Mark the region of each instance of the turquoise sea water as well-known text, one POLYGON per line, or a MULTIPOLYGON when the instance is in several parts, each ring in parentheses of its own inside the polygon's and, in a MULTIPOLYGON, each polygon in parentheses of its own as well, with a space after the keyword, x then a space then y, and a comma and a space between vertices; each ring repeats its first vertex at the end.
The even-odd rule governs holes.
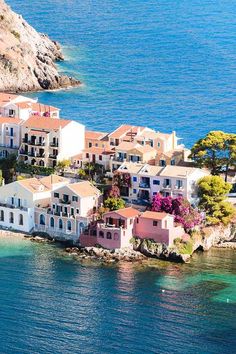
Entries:
POLYGON ((210 130, 222 129, 236 133, 236 20, 235 16, 236 6, 235 1, 195 0, 130 0, 126 1, 106 0, 71 0, 67 1, 57 0, 8 0, 9 4, 41 32, 45 32, 63 44, 67 61, 61 65, 60 69, 81 79, 85 86, 76 90, 36 94, 43 102, 62 107, 62 116, 83 122, 90 128, 108 131, 125 122, 143 125, 148 125, 157 130, 166 131, 176 130, 187 146, 191 146, 194 141, 210 130))
POLYGON ((152 260, 147 266, 125 264, 106 266, 96 263, 80 263, 65 255, 60 248, 50 245, 35 244, 25 240, 15 241, 0 239, 0 353, 59 353, 63 354, 78 353, 182 353, 190 354, 217 353, 235 353, 236 340, 235 336, 236 324, 235 316, 236 310, 236 253, 229 250, 212 250, 207 253, 194 255, 191 264, 183 265, 152 260))

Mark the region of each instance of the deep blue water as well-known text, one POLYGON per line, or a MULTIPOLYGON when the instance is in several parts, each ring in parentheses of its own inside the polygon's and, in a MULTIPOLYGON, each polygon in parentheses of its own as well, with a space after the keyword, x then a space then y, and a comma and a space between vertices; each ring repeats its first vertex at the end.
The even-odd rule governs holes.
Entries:
POLYGON ((236 344, 235 332, 236 328, 236 253, 228 250, 212 250, 208 253, 195 255, 191 264, 183 265, 157 261, 145 266, 126 264, 111 266, 87 263, 81 264, 65 255, 55 246, 34 244, 29 241, 14 241, 0 239, 0 353, 28 354, 37 353, 67 354, 76 353, 107 353, 128 354, 126 353, 195 354, 213 353, 217 354, 234 353, 236 344))
POLYGON ((67 92, 41 93, 36 95, 43 101, 62 108, 62 117, 76 119, 86 124, 88 128, 108 131, 123 122, 150 126, 158 130, 168 132, 175 129, 187 147, 210 130, 225 130, 236 133, 236 16, 236 3, 231 0, 218 1, 214 0, 151 0, 147 1, 139 0, 118 1, 114 0, 64 0, 8 0, 9 4, 20 13, 38 30, 46 33, 63 44, 67 60, 60 68, 83 81, 84 87, 67 92))

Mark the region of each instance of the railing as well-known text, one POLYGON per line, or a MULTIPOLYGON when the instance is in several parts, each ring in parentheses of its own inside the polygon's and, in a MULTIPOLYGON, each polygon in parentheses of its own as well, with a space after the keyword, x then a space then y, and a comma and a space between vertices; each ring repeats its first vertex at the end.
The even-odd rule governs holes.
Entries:
POLYGON ((150 183, 148 183, 140 182, 139 185, 140 188, 150 188, 150 183))
POLYGON ((53 159, 57 159, 57 155, 49 154, 49 158, 53 159))
POLYGON ((0 206, 12 209, 19 209, 23 211, 28 211, 28 208, 21 206, 17 206, 12 204, 4 203, 3 204, 1 201, 0 206))
POLYGON ((171 184, 165 184, 164 182, 163 187, 163 188, 167 189, 171 189, 171 184))
POLYGON ((58 147, 60 145, 57 143, 50 143, 50 145, 49 143, 50 147, 58 147))
POLYGON ((59 202, 63 204, 71 204, 71 201, 69 200, 60 199, 59 202))

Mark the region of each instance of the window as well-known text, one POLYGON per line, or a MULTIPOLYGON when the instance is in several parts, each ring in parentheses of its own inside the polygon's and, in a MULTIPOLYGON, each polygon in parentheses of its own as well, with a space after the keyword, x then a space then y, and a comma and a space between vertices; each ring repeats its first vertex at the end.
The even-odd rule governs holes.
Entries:
POLYGON ((160 165, 161 167, 165 167, 166 165, 166 161, 164 160, 160 160, 160 165))
POLYGON ((153 192, 153 196, 157 195, 157 192, 153 192))
POLYGON ((90 149, 92 147, 92 143, 90 141, 88 145, 89 147, 90 149))
POLYGON ((176 180, 176 188, 181 189, 183 186, 183 181, 181 180, 176 180))
POLYGON ((157 145, 159 148, 161 146, 160 142, 158 142, 157 145))
POLYGON ((59 224, 58 222, 59 228, 59 229, 63 229, 63 222, 60 218, 59 220, 59 224))
POLYGON ((14 223, 14 216, 13 212, 10 212, 9 217, 9 223, 14 223))
POLYGON ((21 225, 22 227, 23 223, 23 215, 21 214, 19 214, 19 225, 21 225))
POLYGON ((9 116, 12 117, 15 115, 15 110, 11 109, 9 109, 9 116))
POLYGON ((136 194, 137 192, 137 190, 135 189, 133 189, 133 193, 136 194))
POLYGON ((95 143, 95 147, 98 147, 98 143, 95 143))
POLYGON ((137 218, 136 221, 137 225, 139 222, 139 218, 137 218))
POLYGON ((153 226, 157 227, 156 226, 158 225, 158 223, 155 219, 153 222, 153 226))
POLYGON ((111 232, 107 232, 106 237, 108 239, 112 239, 112 237, 111 232))
POLYGON ((103 231, 99 231, 99 238, 104 238, 104 232, 103 231))
POLYGON ((54 205, 53 203, 52 208, 55 209, 55 204, 54 205))
POLYGON ((0 221, 4 221, 4 212, 5 211, 1 210, 0 215, 0 221))
POLYGON ((54 195, 55 198, 59 198, 59 193, 55 192, 54 195))
POLYGON ((89 153, 86 153, 86 157, 88 160, 89 156, 89 153))
POLYGON ((130 219, 130 225, 133 224, 133 219, 130 219))
POLYGON ((45 225, 45 217, 42 213, 40 216, 40 225, 45 225))
POLYGON ((79 214, 79 209, 76 209, 76 213, 79 214))
POLYGON ((102 155, 99 155, 99 160, 102 161, 102 155))
POLYGON ((72 225, 70 220, 68 220, 67 223, 67 230, 70 231, 72 230, 72 225))
POLYGON ((14 205, 14 197, 12 197, 11 200, 11 204, 14 205))
POLYGON ((114 233, 114 240, 118 241, 119 239, 119 234, 118 233, 114 233))
POLYGON ((171 161, 171 165, 175 165, 175 159, 172 159, 171 161))
POLYGON ((78 202, 78 197, 76 196, 72 196, 72 201, 77 202, 78 202))
POLYGON ((133 182, 137 182, 137 177, 135 175, 133 178, 133 182))
POLYGON ((55 222, 54 224, 54 219, 52 216, 50 219, 50 227, 53 228, 54 228, 55 222))
POLYGON ((158 180, 153 180, 153 185, 160 185, 160 181, 158 180))

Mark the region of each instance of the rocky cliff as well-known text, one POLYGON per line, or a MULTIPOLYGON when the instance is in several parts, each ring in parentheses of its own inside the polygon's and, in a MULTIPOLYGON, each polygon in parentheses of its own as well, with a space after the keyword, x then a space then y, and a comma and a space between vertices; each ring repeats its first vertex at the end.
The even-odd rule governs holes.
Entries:
POLYGON ((63 88, 71 86, 76 86, 80 84, 78 80, 65 76, 60 75, 56 67, 55 62, 63 60, 63 55, 58 44, 50 39, 45 35, 39 33, 33 28, 19 15, 13 12, 7 4, 2 0, 0 0, 0 91, 15 92, 34 91, 38 90, 63 88))

